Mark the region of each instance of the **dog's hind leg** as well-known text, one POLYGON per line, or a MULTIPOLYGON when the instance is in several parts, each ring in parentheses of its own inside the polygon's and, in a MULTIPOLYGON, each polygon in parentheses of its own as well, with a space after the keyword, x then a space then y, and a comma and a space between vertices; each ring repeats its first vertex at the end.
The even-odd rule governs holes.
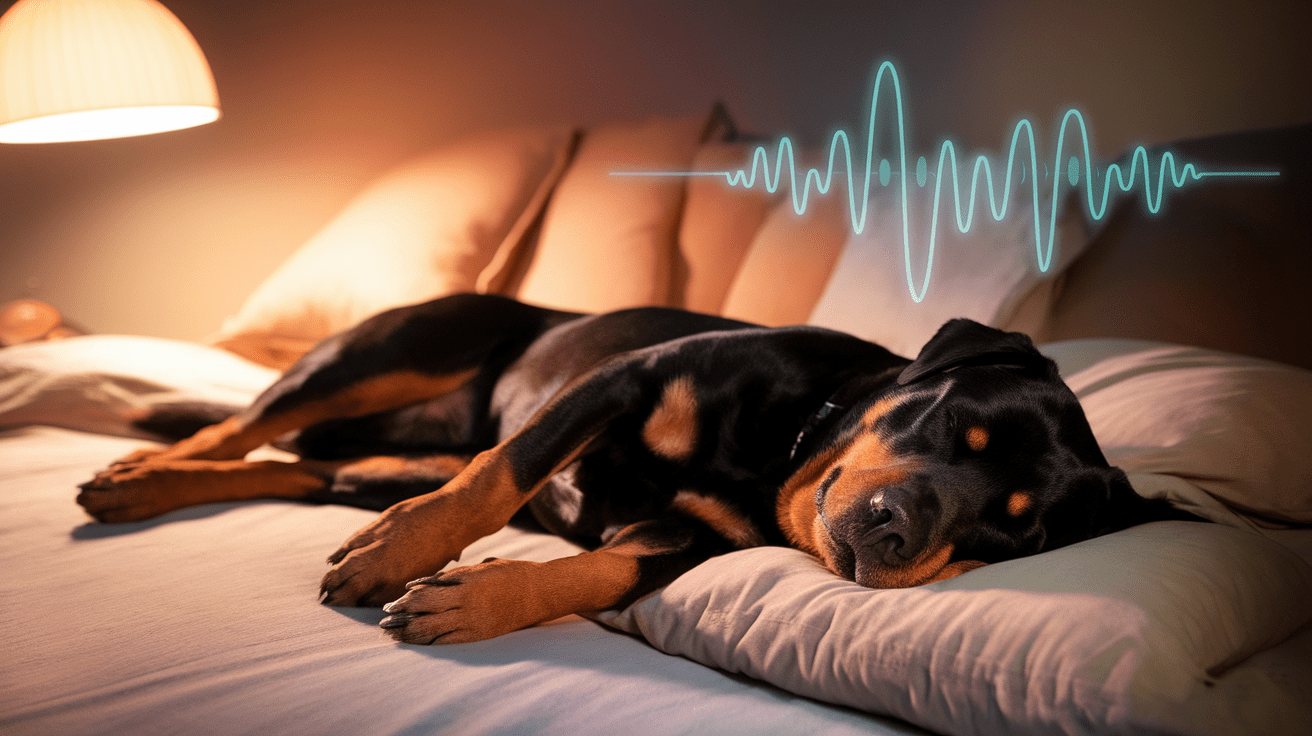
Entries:
MULTIPOLYGON (((318 344, 240 414, 204 429, 162 451, 148 451, 130 456, 122 462, 188 459, 222 460, 243 458, 248 452, 287 433, 326 421, 361 417, 425 401, 459 389, 482 375, 492 379, 542 332, 577 315, 538 308, 490 295, 459 294, 420 304, 388 310, 318 344)), ((470 412, 482 411, 486 407, 470 406, 470 412)))
MULTIPOLYGON (((246 409, 165 449, 142 451, 119 460, 82 487, 89 511, 110 496, 86 496, 86 491, 107 494, 119 483, 128 496, 171 495, 175 498, 131 504, 142 511, 176 508, 194 503, 251 497, 239 484, 218 480, 245 474, 226 466, 207 469, 169 465, 179 461, 241 461, 250 451, 289 432, 331 421, 369 416, 460 392, 449 414, 455 433, 476 438, 478 425, 486 420, 486 397, 500 372, 545 330, 578 315, 531 307, 505 298, 465 294, 387 311, 318 344, 246 409), (205 492, 182 487, 205 472, 205 492)), ((371 488, 379 493, 325 493, 325 500, 349 502, 357 498, 370 508, 382 508, 384 498, 397 498, 397 488, 383 492, 377 483, 371 488)), ((298 497, 316 471, 297 482, 259 496, 298 497)), ((292 477, 279 468, 278 478, 292 477)), ((408 492, 419 492, 413 484, 408 492)))
POLYGON ((339 463, 315 461, 284 462, 264 461, 182 459, 112 466, 81 486, 76 501, 97 521, 112 523, 139 521, 181 508, 212 502, 257 499, 300 499, 330 484, 339 463))
POLYGON ((468 456, 436 455, 423 457, 395 457, 379 456, 346 461, 299 460, 295 462, 185 459, 121 465, 110 468, 82 486, 76 501, 100 522, 139 521, 188 506, 214 502, 260 499, 286 499, 354 506, 379 511, 403 499, 434 491, 459 473, 469 462, 468 456))

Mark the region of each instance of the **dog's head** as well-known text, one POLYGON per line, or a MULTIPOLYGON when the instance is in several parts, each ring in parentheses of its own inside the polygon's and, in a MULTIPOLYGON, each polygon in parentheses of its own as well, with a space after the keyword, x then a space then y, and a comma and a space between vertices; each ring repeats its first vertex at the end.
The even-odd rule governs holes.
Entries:
POLYGON ((1074 393, 1059 378, 1055 363, 1038 352, 1023 333, 1007 333, 966 320, 949 321, 898 376, 849 391, 844 412, 809 443, 804 460, 783 489, 779 512, 781 524, 794 543, 820 557, 835 573, 869 587, 908 587, 950 577, 982 565, 1044 551, 1155 519, 1189 517, 1163 501, 1145 500, 1132 490, 1123 472, 1107 464, 1074 393))

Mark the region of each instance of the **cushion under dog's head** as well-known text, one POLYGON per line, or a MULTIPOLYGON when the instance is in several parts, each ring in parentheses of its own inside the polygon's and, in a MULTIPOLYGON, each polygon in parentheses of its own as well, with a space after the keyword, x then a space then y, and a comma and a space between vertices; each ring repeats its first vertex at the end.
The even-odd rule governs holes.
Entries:
POLYGON ((781 510, 781 520, 795 543, 819 556, 835 572, 868 587, 906 587, 947 578, 981 565, 1044 551, 1154 519, 1182 516, 1163 501, 1149 501, 1135 494, 1122 471, 1107 464, 1076 398, 1060 378, 1055 363, 1038 352, 1026 335, 992 329, 966 319, 946 323, 895 381, 877 381, 846 400, 843 415, 818 435, 784 492, 791 508, 781 510))

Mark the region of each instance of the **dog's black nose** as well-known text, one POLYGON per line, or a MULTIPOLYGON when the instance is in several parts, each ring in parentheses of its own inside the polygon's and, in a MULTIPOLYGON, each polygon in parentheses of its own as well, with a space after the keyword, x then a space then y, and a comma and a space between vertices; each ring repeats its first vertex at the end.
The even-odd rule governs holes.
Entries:
POLYGON ((869 544, 887 564, 897 564, 913 558, 923 550, 928 540, 927 514, 920 507, 920 495, 905 487, 890 487, 873 494, 870 500, 872 532, 869 537, 869 544))
POLYGON ((874 518, 874 526, 878 528, 886 525, 893 521, 894 515, 891 509, 884 506, 880 497, 877 497, 871 501, 872 510, 874 518))

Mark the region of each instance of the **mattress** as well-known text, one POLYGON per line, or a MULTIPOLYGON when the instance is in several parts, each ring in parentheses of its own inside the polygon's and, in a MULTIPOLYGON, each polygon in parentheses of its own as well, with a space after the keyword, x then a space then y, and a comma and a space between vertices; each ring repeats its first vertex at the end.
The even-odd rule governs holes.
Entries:
MULTIPOLYGON (((1300 417, 1274 429, 1294 439, 1226 477, 1190 475, 1179 440, 1158 447, 1102 416, 1137 394, 1094 400, 1169 370, 1276 372, 1268 411, 1300 413, 1302 405, 1279 391, 1302 392, 1306 372, 1166 346, 1113 344, 1051 346, 1113 459, 1126 467, 1140 492, 1169 496, 1219 523, 1157 523, 916 589, 874 592, 838 579, 798 551, 763 547, 716 558, 622 611, 561 619, 481 643, 427 647, 395 644, 377 628, 381 609, 325 607, 316 601, 327 553, 374 516, 373 511, 272 501, 205 505, 132 524, 95 524, 73 501, 76 484, 144 442, 127 420, 144 405, 197 399, 242 403, 276 375, 211 347, 145 338, 98 336, 0 351, 0 608, 7 651, 0 661, 0 731, 8 734, 337 733, 997 733, 1303 733, 1312 721, 1312 565, 1312 531, 1271 528, 1270 518, 1305 502, 1275 493, 1259 515, 1253 489, 1305 483, 1300 417)), ((456 565, 492 556, 542 560, 574 553, 578 548, 533 530, 508 528, 471 546, 456 565)), ((1174 373, 1148 389, 1160 396, 1182 380, 1174 373)), ((1250 394, 1239 403, 1249 412, 1263 408, 1250 394)), ((1251 442, 1236 430, 1225 435, 1231 443, 1251 442)))

